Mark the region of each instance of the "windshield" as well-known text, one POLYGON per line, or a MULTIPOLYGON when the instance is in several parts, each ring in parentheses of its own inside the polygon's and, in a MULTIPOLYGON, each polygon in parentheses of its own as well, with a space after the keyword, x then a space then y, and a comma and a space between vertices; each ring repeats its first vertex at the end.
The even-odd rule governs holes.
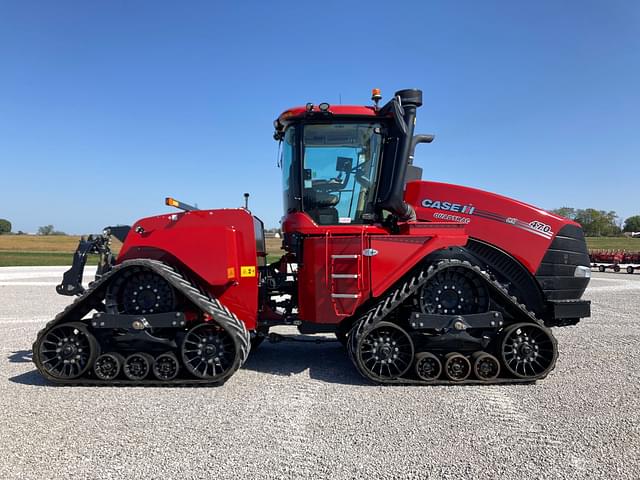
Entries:
POLYGON ((378 169, 381 142, 380 123, 347 123, 343 124, 308 124, 303 127, 303 209, 320 225, 362 223, 363 215, 371 210, 378 169))

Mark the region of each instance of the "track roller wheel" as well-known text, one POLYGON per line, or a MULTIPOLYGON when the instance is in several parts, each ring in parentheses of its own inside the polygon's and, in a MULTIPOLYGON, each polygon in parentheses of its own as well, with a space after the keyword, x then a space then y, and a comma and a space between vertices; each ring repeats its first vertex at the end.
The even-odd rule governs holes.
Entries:
POLYGON ((399 378, 407 372, 411 366, 414 355, 414 346, 411 337, 398 325, 388 322, 380 322, 367 332, 361 336, 357 343, 354 356, 358 369, 367 377, 373 380, 382 382, 399 378))
POLYGON ((534 380, 543 377, 554 367, 557 356, 556 340, 548 329, 532 323, 519 323, 506 328, 502 335, 501 348, 502 361, 507 370, 513 375, 518 378, 534 380))
POLYGON ((456 352, 450 352, 445 357, 446 359, 444 367, 445 375, 451 380, 460 382, 466 380, 469 376, 471 372, 471 364, 468 358, 461 354, 456 352))
POLYGON ((167 381, 174 379, 178 375, 180 367, 177 357, 172 352, 167 352, 156 357, 152 369, 154 375, 158 380, 167 381))
POLYGON ((485 352, 476 352, 472 355, 473 365, 473 372, 478 379, 487 381, 497 378, 500 372, 500 364, 497 358, 490 354, 485 352))
POLYGON ((116 352, 111 352, 100 355, 96 360, 94 364, 93 370, 96 377, 101 380, 113 380, 118 376, 124 363, 124 357, 116 352))
POLYGON ((629 274, 633 274, 634 272, 634 267, 632 266, 627 266, 626 268, 626 272, 629 274))
POLYGON ((55 380, 70 380, 80 377, 91 367, 99 352, 99 347, 95 338, 83 323, 74 322, 56 325, 43 335, 38 343, 34 357, 41 370, 55 380))
POLYGON ((604 265, 599 265, 598 268, 599 272, 605 272, 606 268, 604 265))
POLYGON ((415 367, 415 371, 418 377, 427 382, 434 381, 442 374, 442 365, 437 356, 429 352, 421 352, 416 355, 415 367))
POLYGON ((144 379, 149 373, 151 371, 154 360, 152 356, 143 352, 138 352, 128 356, 124 362, 123 371, 127 378, 133 381, 139 381, 144 379))
POLYGON ((185 368, 195 377, 214 381, 223 380, 229 373, 234 371, 239 357, 233 337, 221 327, 214 323, 202 323, 192 328, 186 335, 180 351, 185 368))

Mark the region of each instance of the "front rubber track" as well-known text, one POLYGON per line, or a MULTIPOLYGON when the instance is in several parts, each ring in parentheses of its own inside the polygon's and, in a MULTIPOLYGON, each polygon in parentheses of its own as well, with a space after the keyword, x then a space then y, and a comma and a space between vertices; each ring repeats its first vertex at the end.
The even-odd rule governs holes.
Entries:
POLYGON ((162 262, 148 259, 135 259, 126 261, 118 265, 97 281, 91 283, 86 291, 62 311, 39 332, 33 346, 33 361, 43 377, 52 382, 65 385, 117 385, 162 386, 215 385, 222 384, 242 366, 248 357, 250 346, 250 336, 243 322, 220 302, 172 267, 162 262), (49 375, 39 361, 39 345, 42 338, 52 327, 61 323, 76 321, 82 321, 87 324, 83 319, 92 309, 103 310, 103 302, 109 282, 121 271, 132 267, 143 267, 159 275, 203 312, 208 314, 226 331, 232 336, 236 349, 236 357, 233 365, 224 376, 213 381, 205 379, 178 379, 163 381, 153 379, 134 381, 119 379, 111 381, 103 381, 93 378, 82 377, 72 380, 62 380, 49 375))
POLYGON ((547 331, 553 343, 553 347, 557 350, 557 343, 555 338, 547 327, 514 296, 510 295, 506 289, 486 272, 468 262, 455 259, 442 260, 435 264, 419 266, 403 278, 383 296, 377 304, 358 319, 354 324, 349 334, 348 343, 348 351, 353 364, 361 375, 371 381, 378 384, 401 385, 478 385, 532 383, 547 376, 555 367, 555 358, 546 372, 542 375, 535 378, 517 378, 501 377, 491 380, 468 379, 463 381, 454 381, 443 379, 428 381, 412 378, 401 378, 381 380, 370 375, 366 369, 362 367, 355 351, 360 338, 381 322, 398 307, 418 293, 419 289, 429 281, 437 273, 448 268, 463 268, 472 271, 483 280, 491 292, 494 298, 513 319, 503 327, 518 323, 531 323, 536 324, 547 331))

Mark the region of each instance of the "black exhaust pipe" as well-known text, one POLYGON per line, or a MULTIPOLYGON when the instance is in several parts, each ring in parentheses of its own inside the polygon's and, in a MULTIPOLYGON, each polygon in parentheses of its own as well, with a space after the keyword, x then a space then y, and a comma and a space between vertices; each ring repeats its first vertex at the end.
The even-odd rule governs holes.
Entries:
POLYGON ((400 108, 396 105, 395 111, 398 134, 398 144, 393 161, 394 165, 391 172, 392 182, 387 191, 385 198, 379 199, 378 206, 393 213, 402 221, 411 221, 416 220, 416 214, 413 208, 403 200, 407 168, 411 161, 415 146, 413 138, 417 108, 422 105, 422 91, 418 89, 406 89, 396 92, 393 102, 398 102, 400 108))

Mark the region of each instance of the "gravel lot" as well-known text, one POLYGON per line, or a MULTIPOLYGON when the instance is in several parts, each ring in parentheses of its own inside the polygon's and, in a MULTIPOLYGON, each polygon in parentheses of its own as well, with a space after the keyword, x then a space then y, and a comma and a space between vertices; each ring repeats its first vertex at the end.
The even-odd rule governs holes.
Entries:
POLYGON ((536 385, 487 387, 381 387, 368 384, 357 375, 339 344, 264 344, 225 386, 218 388, 123 388, 57 387, 45 383, 33 369, 30 348, 37 331, 70 301, 53 290, 64 269, 57 267, 0 268, 0 328, 2 332, 0 363, 0 479, 116 478, 161 479, 232 478, 590 478, 640 479, 640 275, 595 273, 586 296, 592 300, 593 317, 572 328, 556 329, 561 354, 555 372, 536 385))

